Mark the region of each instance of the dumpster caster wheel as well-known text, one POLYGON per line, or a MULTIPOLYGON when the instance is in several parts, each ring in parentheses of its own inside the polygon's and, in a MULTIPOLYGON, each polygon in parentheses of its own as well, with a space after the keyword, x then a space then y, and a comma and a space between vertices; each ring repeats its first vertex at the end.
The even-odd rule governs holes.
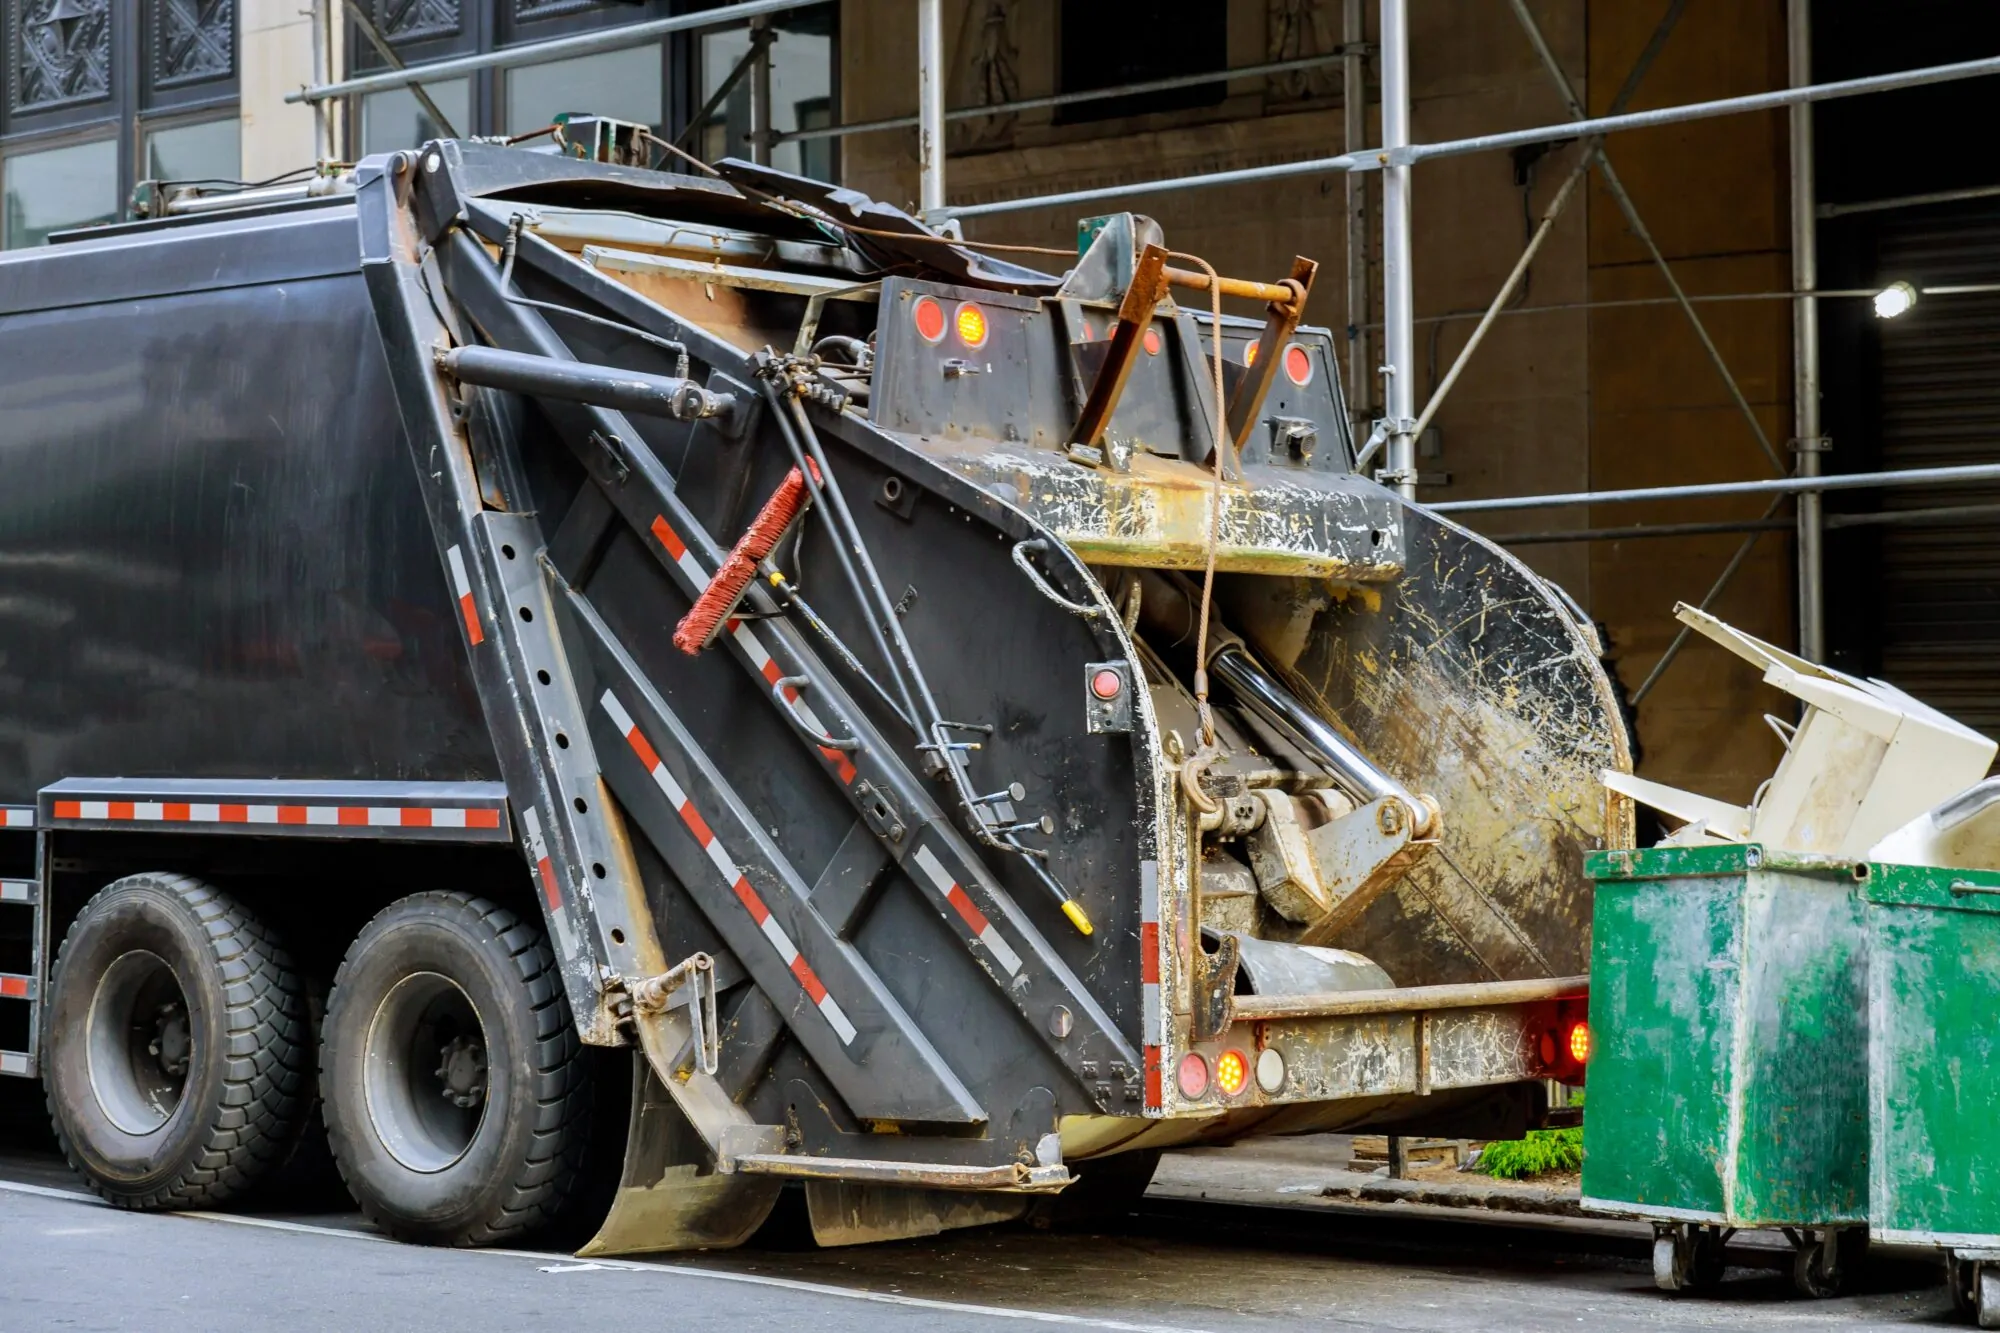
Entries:
POLYGON ((2000 1328, 2000 1268, 1984 1263, 1978 1264, 1971 1283, 1977 1327, 1984 1329, 2000 1328))
POLYGON ((1978 1305, 1977 1299, 1978 1267, 1976 1263, 1961 1260, 1948 1250, 1945 1255, 1947 1285, 1951 1295, 1955 1312, 1962 1318, 1972 1319, 1976 1317, 1978 1305))
POLYGON ((1796 1248, 1793 1269, 1793 1285, 1800 1294, 1813 1299, 1831 1298, 1844 1290, 1860 1265, 1867 1244, 1867 1233, 1858 1227, 1792 1234, 1796 1248))
POLYGON ((1655 1226, 1654 1271, 1656 1286, 1663 1291, 1710 1291, 1720 1284, 1724 1269, 1724 1250, 1729 1233, 1718 1227, 1681 1223, 1662 1223, 1655 1226))

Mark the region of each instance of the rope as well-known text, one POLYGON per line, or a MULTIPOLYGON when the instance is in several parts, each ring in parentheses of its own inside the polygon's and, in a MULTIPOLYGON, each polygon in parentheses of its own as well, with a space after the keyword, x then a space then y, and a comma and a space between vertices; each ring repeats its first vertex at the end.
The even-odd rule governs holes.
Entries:
POLYGON ((1197 265, 1208 277, 1211 302, 1212 361, 1216 430, 1205 546, 1204 572, 1198 618, 1196 666, 1194 672, 1194 689, 1204 749, 1212 749, 1216 743, 1213 717, 1209 702, 1209 680, 1207 671, 1209 626, 1219 537, 1219 515, 1224 464, 1226 424, 1222 364, 1220 276, 1212 265, 1198 255, 1171 252, 1169 257, 1197 265))

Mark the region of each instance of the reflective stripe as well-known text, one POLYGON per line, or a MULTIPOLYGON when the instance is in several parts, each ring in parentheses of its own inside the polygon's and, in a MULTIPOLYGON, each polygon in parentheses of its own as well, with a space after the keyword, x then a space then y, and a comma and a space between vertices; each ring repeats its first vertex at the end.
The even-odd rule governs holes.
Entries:
MULTIPOLYGON (((844 1045, 852 1043, 857 1031, 742 871, 727 854, 725 848, 614 693, 606 689, 599 702, 636 755, 744 909, 844 1045)), ((666 541, 672 534, 663 519, 656 522, 653 529, 672 553, 673 546, 666 541)))
POLYGON ((484 641, 483 630, 460 547, 454 544, 446 552, 453 582, 453 589, 460 607, 469 642, 476 647, 484 641))
POLYGON ((551 913, 561 909, 561 893, 547 849, 536 809, 531 805, 522 809, 522 824, 527 844, 543 889, 545 900, 551 913))
POLYGON ((960 885, 954 881, 928 845, 921 845, 912 858, 945 902, 969 928, 973 935, 1010 977, 1019 973, 1022 964, 1020 957, 979 909, 960 885))

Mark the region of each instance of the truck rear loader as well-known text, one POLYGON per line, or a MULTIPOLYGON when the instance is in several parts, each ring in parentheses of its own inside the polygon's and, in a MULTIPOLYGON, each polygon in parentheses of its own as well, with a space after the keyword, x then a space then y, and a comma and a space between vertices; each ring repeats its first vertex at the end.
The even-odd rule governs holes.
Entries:
POLYGON ((1564 1031, 1582 1018, 1590 907, 1585 852, 1631 841, 1597 774, 1630 768, 1629 740, 1591 628, 1566 598, 1499 548, 1356 474, 1333 337, 1302 322, 1314 265, 1269 282, 1221 277, 1131 213, 1088 220, 1057 275, 961 243, 862 195, 734 161, 701 176, 648 170, 643 133, 577 120, 553 153, 450 140, 365 161, 336 189, 94 230, 0 261, 0 784, 2 1072, 40 1077, 63 1148, 90 1187, 122 1207, 208 1207, 270 1183, 321 1135, 362 1210, 393 1236, 456 1245, 506 1241, 581 1207, 593 1152, 625 1153, 592 1253, 738 1244, 795 1188, 823 1244, 902 1236, 1020 1216, 1041 1197, 1142 1187, 1161 1148, 1327 1129, 1510 1136, 1543 1114, 1545 1080, 1580 1076, 1564 1031))

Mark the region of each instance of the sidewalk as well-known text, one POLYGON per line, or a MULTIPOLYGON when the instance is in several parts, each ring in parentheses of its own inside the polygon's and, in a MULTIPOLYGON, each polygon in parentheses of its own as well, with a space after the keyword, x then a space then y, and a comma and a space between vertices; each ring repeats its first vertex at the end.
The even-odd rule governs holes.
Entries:
POLYGON ((1230 1147, 1181 1149, 1164 1155, 1149 1192, 1151 1196, 1273 1206, 1330 1203, 1402 1204, 1567 1218, 1583 1218, 1574 1177, 1554 1184, 1498 1180, 1476 1170, 1460 1171, 1450 1166, 1422 1166, 1408 1179, 1389 1179, 1385 1168, 1353 1163, 1352 1136, 1325 1134, 1251 1141, 1230 1147))

